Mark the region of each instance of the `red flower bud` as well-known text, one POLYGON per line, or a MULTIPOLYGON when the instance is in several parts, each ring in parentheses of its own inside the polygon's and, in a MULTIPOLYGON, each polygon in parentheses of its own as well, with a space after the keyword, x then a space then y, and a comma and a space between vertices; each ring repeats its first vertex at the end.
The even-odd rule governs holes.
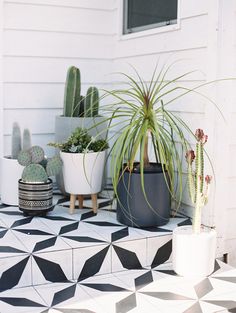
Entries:
POLYGON ((208 140, 208 136, 204 134, 204 133, 202 129, 197 129, 195 135, 197 139, 197 141, 199 141, 203 144, 205 144, 207 141, 208 140))
POLYGON ((186 153, 185 157, 188 163, 191 164, 192 164, 192 163, 195 158, 195 154, 193 150, 188 150, 186 153))
POLYGON ((206 175, 205 178, 205 182, 208 184, 210 184, 212 179, 212 176, 208 175, 206 175))

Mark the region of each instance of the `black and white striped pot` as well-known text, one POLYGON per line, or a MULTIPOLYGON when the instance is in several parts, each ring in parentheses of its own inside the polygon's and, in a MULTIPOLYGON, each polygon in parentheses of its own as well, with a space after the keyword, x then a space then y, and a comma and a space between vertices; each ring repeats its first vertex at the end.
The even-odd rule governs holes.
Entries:
POLYGON ((25 215, 46 215, 47 212, 53 210, 53 186, 51 178, 45 183, 28 183, 24 182, 20 179, 18 182, 19 205, 19 209, 24 212, 25 215))

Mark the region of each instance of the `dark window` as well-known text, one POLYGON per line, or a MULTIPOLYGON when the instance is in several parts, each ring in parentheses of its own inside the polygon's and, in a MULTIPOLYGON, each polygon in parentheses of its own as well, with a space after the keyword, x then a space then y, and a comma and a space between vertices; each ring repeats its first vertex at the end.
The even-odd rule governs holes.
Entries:
POLYGON ((173 24, 177 23, 177 0, 124 0, 124 27, 123 31, 125 34, 144 30, 162 26, 173 24))

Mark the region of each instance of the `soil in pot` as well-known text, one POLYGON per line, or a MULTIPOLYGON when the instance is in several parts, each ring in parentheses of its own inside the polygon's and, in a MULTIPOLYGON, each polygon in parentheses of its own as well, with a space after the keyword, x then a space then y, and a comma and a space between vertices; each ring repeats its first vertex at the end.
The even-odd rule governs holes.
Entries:
POLYGON ((171 199, 169 190, 166 184, 166 179, 163 173, 161 165, 156 163, 151 163, 144 171, 144 182, 146 197, 146 199, 142 189, 140 169, 138 164, 136 164, 132 173, 125 171, 123 176, 120 180, 117 190, 118 195, 117 202, 117 219, 119 222, 128 226, 139 227, 149 227, 165 225, 169 220, 171 207, 170 202, 171 199))
POLYGON ((53 187, 52 180, 48 179, 47 183, 26 183, 19 179, 18 185, 19 189, 19 210, 23 211, 24 215, 37 216, 45 216, 47 212, 53 210, 53 187))

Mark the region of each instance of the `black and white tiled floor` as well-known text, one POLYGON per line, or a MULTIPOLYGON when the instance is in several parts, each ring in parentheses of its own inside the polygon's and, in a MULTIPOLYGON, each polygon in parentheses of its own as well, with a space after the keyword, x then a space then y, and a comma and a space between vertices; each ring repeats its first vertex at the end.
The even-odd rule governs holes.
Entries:
POLYGON ((187 218, 178 217, 172 218, 168 224, 160 228, 144 229, 130 228, 116 222, 115 213, 111 208, 110 200, 102 196, 99 200, 99 207, 98 214, 94 215, 91 209, 91 201, 86 199, 83 210, 77 210, 72 216, 68 212, 68 200, 58 198, 54 210, 45 217, 24 217, 17 207, 11 207, 0 204, 0 313, 44 313, 92 313, 123 313, 128 312, 133 313, 144 312, 189 313, 222 312, 236 312, 236 270, 220 262, 216 263, 215 272, 210 278, 189 280, 176 276, 171 269, 171 232, 177 225, 186 224, 190 222, 187 218))

